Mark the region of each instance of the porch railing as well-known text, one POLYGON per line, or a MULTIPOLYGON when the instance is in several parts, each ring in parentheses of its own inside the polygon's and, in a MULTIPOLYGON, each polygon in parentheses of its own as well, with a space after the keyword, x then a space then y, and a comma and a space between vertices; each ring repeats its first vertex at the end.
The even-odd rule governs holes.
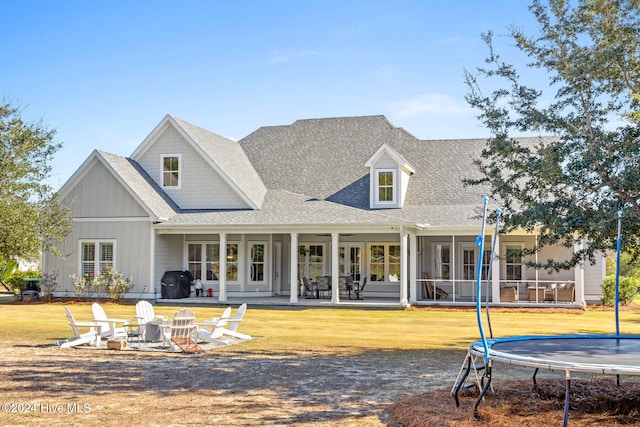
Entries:
MULTIPOLYGON (((525 303, 529 304, 552 303, 575 303, 575 286, 573 281, 563 280, 500 280, 500 303, 525 303)), ((476 302, 476 288, 477 284, 475 280, 418 279, 418 300, 438 302, 476 302)), ((497 302, 497 298, 493 298, 492 285, 483 281, 481 290, 483 302, 488 296, 491 302, 497 302)))

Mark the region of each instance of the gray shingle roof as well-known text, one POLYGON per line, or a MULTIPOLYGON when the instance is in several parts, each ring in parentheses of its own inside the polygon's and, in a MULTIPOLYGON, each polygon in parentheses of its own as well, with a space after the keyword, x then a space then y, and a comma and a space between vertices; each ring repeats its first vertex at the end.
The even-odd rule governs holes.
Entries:
POLYGON ((177 118, 170 116, 192 139, 204 152, 208 156, 210 161, 216 164, 225 175, 258 207, 260 207, 265 196, 267 190, 256 171, 243 150, 237 142, 221 136, 177 118))
MULTIPOLYGON (((258 210, 242 210, 180 211, 134 161, 105 153, 101 153, 143 201, 163 218, 167 218, 166 226, 271 226, 372 225, 424 223, 436 227, 476 226, 482 196, 488 193, 486 187, 464 187, 462 179, 479 177, 479 173, 472 164, 486 145, 486 139, 444 140, 419 140, 401 128, 394 127, 384 116, 366 116, 299 120, 290 125, 261 127, 237 143, 178 119, 173 119, 232 180, 254 200, 262 202, 258 210), (384 142, 411 164, 415 171, 409 182, 403 209, 369 210, 369 172, 365 164, 384 142)), ((524 138, 530 144, 538 138, 524 138)))
POLYGON ((96 151, 108 165, 121 179, 129 188, 138 199, 160 220, 165 220, 174 216, 179 209, 176 205, 142 168, 139 164, 130 159, 96 149, 96 151))
POLYGON ((265 198, 262 209, 258 210, 208 211, 184 211, 164 224, 171 226, 194 226, 205 225, 214 226, 218 225, 231 226, 276 226, 291 225, 306 226, 337 225, 341 224, 352 225, 382 225, 402 223, 401 212, 397 210, 381 211, 363 211, 359 209, 309 197, 282 190, 270 190, 265 198))
POLYGON ((401 128, 394 127, 384 116, 357 117, 299 120, 288 126, 263 127, 241 140, 241 144, 268 188, 291 191, 366 210, 369 208, 369 172, 364 164, 384 142, 411 164, 416 173, 410 178, 404 207, 396 215, 418 222, 438 223, 444 225, 462 225, 475 216, 474 208, 481 203, 483 189, 478 187, 465 187, 462 183, 462 178, 475 178, 479 176, 472 164, 473 158, 478 158, 486 143, 483 139, 425 141, 416 138, 401 128), (435 213, 442 210, 457 212, 453 215, 435 213))

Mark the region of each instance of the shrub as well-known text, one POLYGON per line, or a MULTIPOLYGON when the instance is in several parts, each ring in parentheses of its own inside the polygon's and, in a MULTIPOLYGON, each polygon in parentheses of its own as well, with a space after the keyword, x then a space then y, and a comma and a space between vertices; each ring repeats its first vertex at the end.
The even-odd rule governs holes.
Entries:
POLYGON ((107 269, 107 270, 101 273, 96 279, 96 288, 108 296, 113 302, 117 302, 121 300, 123 294, 127 292, 132 287, 131 278, 125 278, 121 273, 116 270, 107 269))
POLYGON ((70 277, 73 281, 75 289, 75 293, 76 297, 81 297, 92 294, 94 290, 94 279, 93 275, 85 274, 84 276, 80 276, 70 275, 70 277))
POLYGON ((57 287, 58 283, 57 282, 57 278, 58 272, 56 271, 51 273, 43 273, 42 279, 40 284, 40 288, 43 295, 43 301, 49 302, 53 300, 53 293, 57 287))
MULTIPOLYGON (((638 281, 633 277, 620 276, 619 279, 619 297, 621 305, 626 305, 630 303, 638 293, 638 281)), ((615 275, 609 275, 604 279, 602 286, 603 294, 602 301, 605 306, 615 306, 615 275)))

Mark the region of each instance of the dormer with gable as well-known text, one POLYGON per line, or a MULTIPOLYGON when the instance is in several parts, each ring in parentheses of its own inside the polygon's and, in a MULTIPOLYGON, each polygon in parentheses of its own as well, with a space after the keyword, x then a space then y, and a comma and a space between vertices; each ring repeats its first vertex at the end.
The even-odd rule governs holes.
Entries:
POLYGON ((414 168, 400 155, 387 144, 385 143, 373 154, 364 165, 369 169, 370 177, 370 209, 386 209, 403 208, 410 177, 415 173, 414 168))
POLYGON ((226 138, 167 115, 134 152, 131 156, 181 209, 212 210, 237 209, 260 209, 266 193, 266 188, 244 152, 237 142, 226 138))

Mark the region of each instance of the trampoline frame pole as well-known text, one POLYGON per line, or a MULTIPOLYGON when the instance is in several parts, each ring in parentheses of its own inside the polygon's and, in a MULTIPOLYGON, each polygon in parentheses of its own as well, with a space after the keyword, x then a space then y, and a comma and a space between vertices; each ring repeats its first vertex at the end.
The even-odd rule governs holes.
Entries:
POLYGON ((482 322, 481 307, 482 273, 484 241, 484 237, 487 211, 488 197, 483 197, 483 211, 481 233, 476 240, 476 243, 479 248, 477 272, 476 297, 476 313, 478 326, 484 350, 484 357, 485 367, 489 362, 489 352, 487 340, 484 331, 484 327, 482 322))
POLYGON ((622 238, 621 239, 622 217, 622 211, 618 211, 617 249, 616 252, 616 265, 615 288, 615 316, 616 336, 620 336, 619 325, 619 304, 620 300, 619 291, 619 285, 620 263, 621 244, 622 238))
POLYGON ((568 423, 570 396, 570 391, 571 381, 570 372, 568 369, 566 372, 566 380, 565 401, 564 414, 563 423, 563 427, 567 427, 568 423))

